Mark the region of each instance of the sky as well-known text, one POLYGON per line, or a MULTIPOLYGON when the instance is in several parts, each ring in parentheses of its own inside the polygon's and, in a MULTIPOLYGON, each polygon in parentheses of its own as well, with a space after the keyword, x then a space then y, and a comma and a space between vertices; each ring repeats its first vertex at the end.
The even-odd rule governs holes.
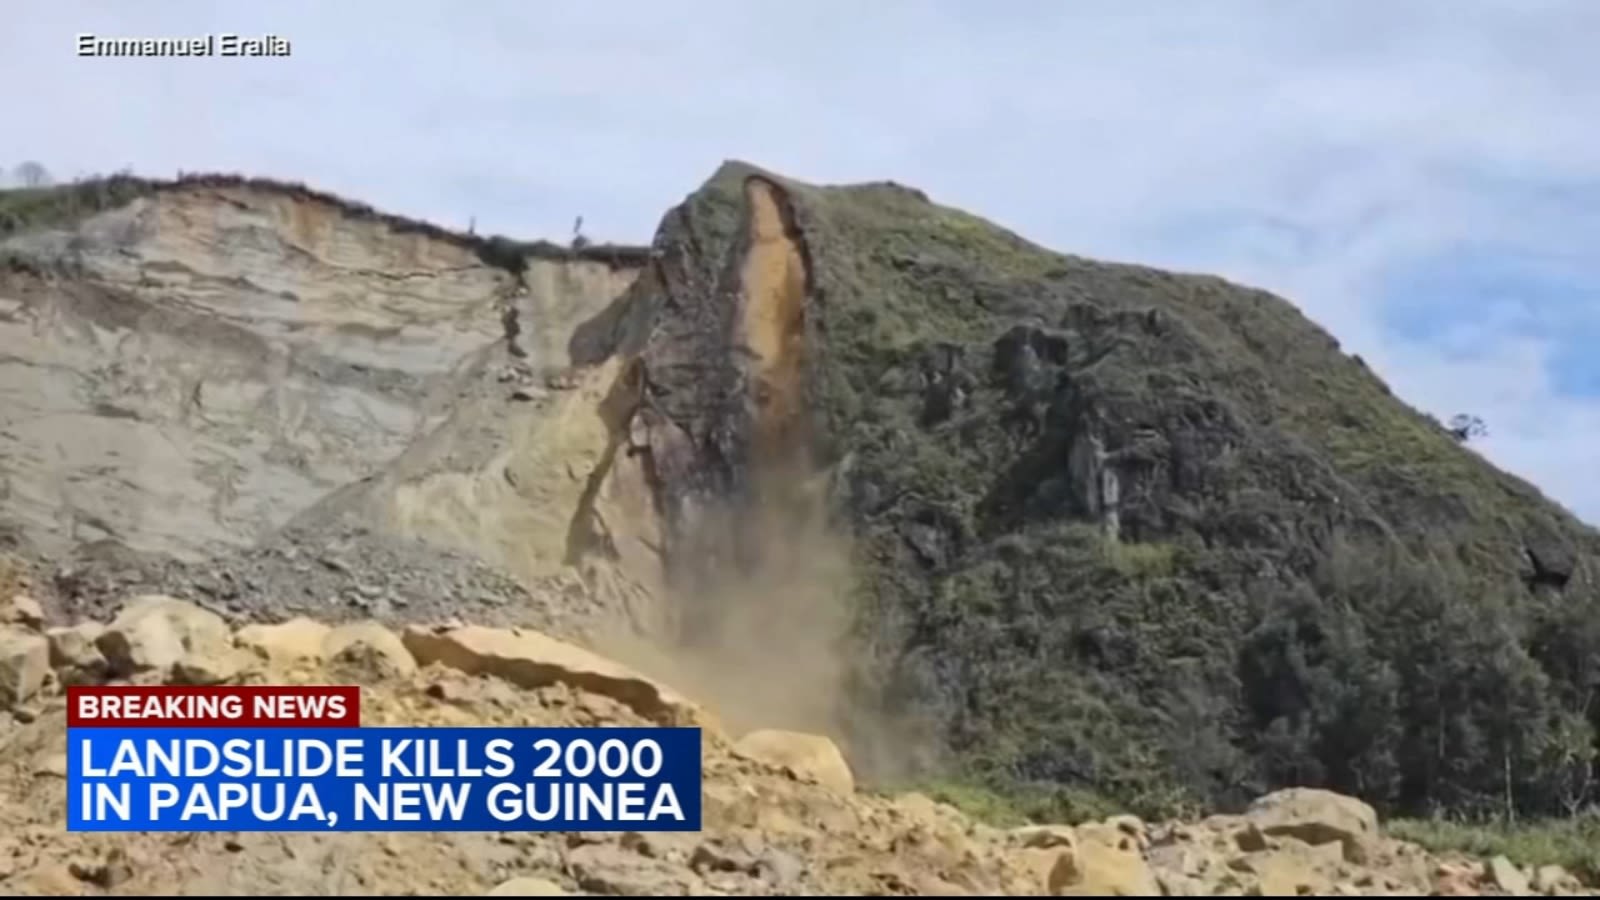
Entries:
POLYGON ((0 76, 8 87, 0 167, 34 158, 59 178, 123 169, 154 176, 215 169, 299 180, 397 213, 519 237, 566 240, 579 214, 590 239, 647 243, 662 215, 728 159, 742 159, 805 181, 830 183, 894 179, 1065 252, 1216 274, 1283 294, 1370 364, 1406 401, 1445 420, 1459 411, 1480 415, 1490 432, 1471 446, 1593 523, 1600 523, 1600 293, 1600 6, 1595 0, 1103 0, 810 0, 800 5, 758 0, 550 2, 544 0, 261 2, 9 0, 0 39, 0 76), (292 46, 288 58, 179 60, 78 58, 76 36, 167 37, 223 32, 282 35, 292 46))

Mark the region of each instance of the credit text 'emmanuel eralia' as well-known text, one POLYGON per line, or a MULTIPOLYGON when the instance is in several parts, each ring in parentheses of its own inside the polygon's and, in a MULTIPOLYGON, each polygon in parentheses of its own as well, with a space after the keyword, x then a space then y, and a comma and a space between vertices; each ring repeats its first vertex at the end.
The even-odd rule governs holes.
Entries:
POLYGON ((188 37, 138 38, 109 38, 87 33, 75 36, 78 56, 93 57, 284 57, 291 55, 291 44, 287 38, 272 34, 253 36, 225 33, 188 37))

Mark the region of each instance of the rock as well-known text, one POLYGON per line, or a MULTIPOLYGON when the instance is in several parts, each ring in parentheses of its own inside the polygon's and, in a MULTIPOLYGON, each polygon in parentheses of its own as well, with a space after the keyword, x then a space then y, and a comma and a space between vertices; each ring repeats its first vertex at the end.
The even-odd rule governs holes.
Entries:
POLYGON ((489 891, 488 896, 565 896, 568 892, 552 881, 542 878, 522 876, 513 878, 502 883, 489 891))
POLYGON ((796 776, 812 780, 841 795, 851 795, 854 791, 854 778, 849 766, 833 741, 827 737, 797 732, 767 729, 750 732, 735 744, 735 751, 749 758, 789 771, 796 776))
POLYGON ((1288 835, 1312 845, 1337 842, 1344 848, 1345 860, 1359 864, 1366 860, 1370 843, 1378 836, 1377 816, 1372 807, 1357 799, 1320 789, 1292 788, 1271 793, 1257 799, 1246 809, 1245 818, 1268 836, 1288 835))
POLYGON ((702 805, 702 820, 708 830, 715 829, 728 830, 756 826, 761 806, 759 794, 749 784, 737 785, 709 783, 704 786, 702 805))
POLYGON ((568 865, 581 890, 589 893, 642 896, 676 895, 706 893, 698 877, 681 866, 643 856, 615 845, 596 843, 575 848, 568 854, 568 865))
POLYGON ((1107 826, 1114 828, 1135 839, 1141 847, 1149 846, 1148 831, 1146 824, 1137 816, 1124 814, 1110 817, 1104 821, 1107 826))
POLYGON ((46 776, 66 778, 69 770, 68 756, 64 753, 56 753, 48 756, 35 768, 33 774, 37 776, 46 776))
POLYGON ((39 691, 49 670, 49 646, 46 637, 15 625, 2 625, 0 629, 0 707, 9 709, 31 698, 39 691))
POLYGON ((1197 881, 1179 873, 1161 872, 1155 876, 1162 896, 1199 896, 1207 893, 1197 881))
POLYGON ((51 628, 45 632, 49 648, 50 664, 57 672, 63 685, 93 684, 104 680, 108 672, 108 664, 96 643, 105 630, 98 622, 87 621, 72 626, 51 628))
POLYGON ((1531 884, 1533 890, 1539 893, 1548 895, 1573 891, 1580 887, 1579 881, 1561 866, 1552 864, 1540 866, 1534 872, 1531 884))
POLYGON ((148 671, 169 672, 180 662, 191 660, 204 667, 208 658, 232 656, 234 650, 228 625, 220 616, 190 603, 162 595, 144 595, 129 603, 97 639, 96 644, 107 661, 110 674, 118 677, 148 671))
POLYGON ((27 628, 42 629, 45 617, 42 606, 37 600, 25 594, 16 594, 0 611, 0 623, 20 625, 27 628))
POLYGON ((1269 840, 1263 831, 1254 823, 1249 823, 1235 835, 1235 841, 1239 850, 1248 853, 1264 851, 1269 848, 1269 840))
POLYGON ((1079 826, 1074 830, 1080 844, 1085 841, 1090 841, 1118 849, 1130 851, 1140 851, 1144 849, 1137 838, 1123 830, 1108 823, 1088 823, 1079 826))
POLYGON ((325 643, 332 630, 328 625, 303 617, 297 617, 278 624, 252 624, 240 629, 234 636, 235 644, 264 660, 280 663, 291 663, 304 660, 317 660, 323 657, 325 643))
POLYGON ((404 632, 403 643, 420 666, 437 663, 472 675, 493 675, 524 688, 537 688, 559 683, 593 694, 609 697, 630 707, 640 715, 664 725, 698 725, 715 729, 715 723, 708 715, 671 690, 615 662, 534 631, 465 626, 440 630, 413 625, 404 632))
POLYGON ((789 893, 793 893, 793 887, 805 876, 806 864, 795 855, 776 848, 768 847, 762 851, 756 860, 756 874, 771 886, 789 893))
POLYGON ((1527 896, 1531 894, 1530 884, 1525 874, 1505 856, 1498 855, 1488 860, 1486 874, 1488 882, 1511 896, 1527 896))
POLYGON ((1436 870, 1434 878, 1434 893, 1439 896, 1477 896, 1479 892, 1476 886, 1480 873, 1474 868, 1470 868, 1440 863, 1436 870))
POLYGON ((329 631, 321 645, 322 657, 333 660, 365 650, 377 659, 380 665, 400 674, 409 674, 418 668, 417 662, 400 638, 392 631, 377 621, 367 620, 338 626, 329 631))
POLYGON ((73 876, 82 881, 107 889, 114 888, 131 878, 133 874, 132 868, 123 854, 114 850, 106 859, 94 862, 73 861, 69 866, 69 870, 73 876))
POLYGON ((1230 861, 1229 866, 1232 870, 1256 876, 1255 891, 1262 896, 1324 895, 1333 889, 1339 865, 1343 858, 1342 848, 1336 841, 1314 846, 1286 837, 1281 847, 1253 853, 1230 861))
POLYGON ((1046 886, 1049 894, 1057 896, 1157 896, 1162 890, 1139 852, 1108 845, 1097 840, 1082 840, 1077 847, 1061 850, 1049 874, 1046 886))
POLYGON ((174 683, 186 685, 213 685, 230 681, 251 668, 257 660, 249 653, 234 647, 211 648, 204 652, 194 652, 172 665, 170 678, 174 683))
POLYGON ((697 844, 688 861, 688 867, 702 874, 707 871, 753 873, 756 867, 756 861, 753 855, 745 848, 730 846, 718 841, 708 841, 697 844))
POLYGON ((1040 894, 1040 886, 1048 884, 1052 872, 1057 864, 1060 853, 1060 849, 1022 848, 1012 855, 1012 866, 1023 873, 1026 881, 1022 892, 1026 894, 1040 894))

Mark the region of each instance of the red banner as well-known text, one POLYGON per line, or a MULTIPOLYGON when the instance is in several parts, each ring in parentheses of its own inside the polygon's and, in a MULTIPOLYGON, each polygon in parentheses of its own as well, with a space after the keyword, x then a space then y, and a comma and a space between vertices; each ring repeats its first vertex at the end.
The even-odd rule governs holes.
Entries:
POLYGON ((72 686, 68 688, 68 726, 72 728, 105 727, 274 727, 293 728, 316 727, 359 727, 359 686, 72 686))

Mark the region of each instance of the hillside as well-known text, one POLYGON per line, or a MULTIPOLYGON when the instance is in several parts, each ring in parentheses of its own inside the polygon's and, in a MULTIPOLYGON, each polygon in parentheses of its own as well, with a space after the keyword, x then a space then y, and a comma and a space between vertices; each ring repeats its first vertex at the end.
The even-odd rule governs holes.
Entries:
POLYGON ((1569 813, 1591 800, 1597 536, 1525 483, 1495 469, 1402 400, 1285 300, 1219 280, 1062 256, 895 184, 816 188, 731 162, 665 217, 652 247, 572 250, 451 234, 294 186, 238 179, 122 180, 49 192, 0 194, 1 515, 53 618, 106 616, 130 594, 156 590, 202 603, 237 624, 304 613, 332 622, 466 620, 533 626, 605 651, 687 688, 732 725, 831 731, 869 783, 937 780, 958 791, 986 791, 1043 820, 1229 811, 1277 787, 1310 784, 1361 797, 1384 814, 1569 813))
MULTIPOLYGON (((721 500, 749 510, 777 503, 761 475, 799 465, 830 473, 834 506, 853 537, 855 622, 877 656, 853 677, 888 687, 880 703, 918 716, 954 753, 943 766, 1006 793, 1073 807, 1088 791, 1150 812, 1234 804, 1273 786, 1309 782, 1357 794, 1387 811, 1554 813, 1588 800, 1597 588, 1589 568, 1597 536, 1525 483, 1495 469, 1413 409, 1285 300, 1218 280, 1061 256, 894 184, 818 189, 731 164, 667 218, 655 243, 664 260, 606 316, 579 331, 573 350, 583 361, 618 355, 642 361, 643 419, 668 529, 685 541, 708 539, 689 512, 721 500)), ((668 553, 679 568, 750 553, 748 522, 718 547, 668 553)))

